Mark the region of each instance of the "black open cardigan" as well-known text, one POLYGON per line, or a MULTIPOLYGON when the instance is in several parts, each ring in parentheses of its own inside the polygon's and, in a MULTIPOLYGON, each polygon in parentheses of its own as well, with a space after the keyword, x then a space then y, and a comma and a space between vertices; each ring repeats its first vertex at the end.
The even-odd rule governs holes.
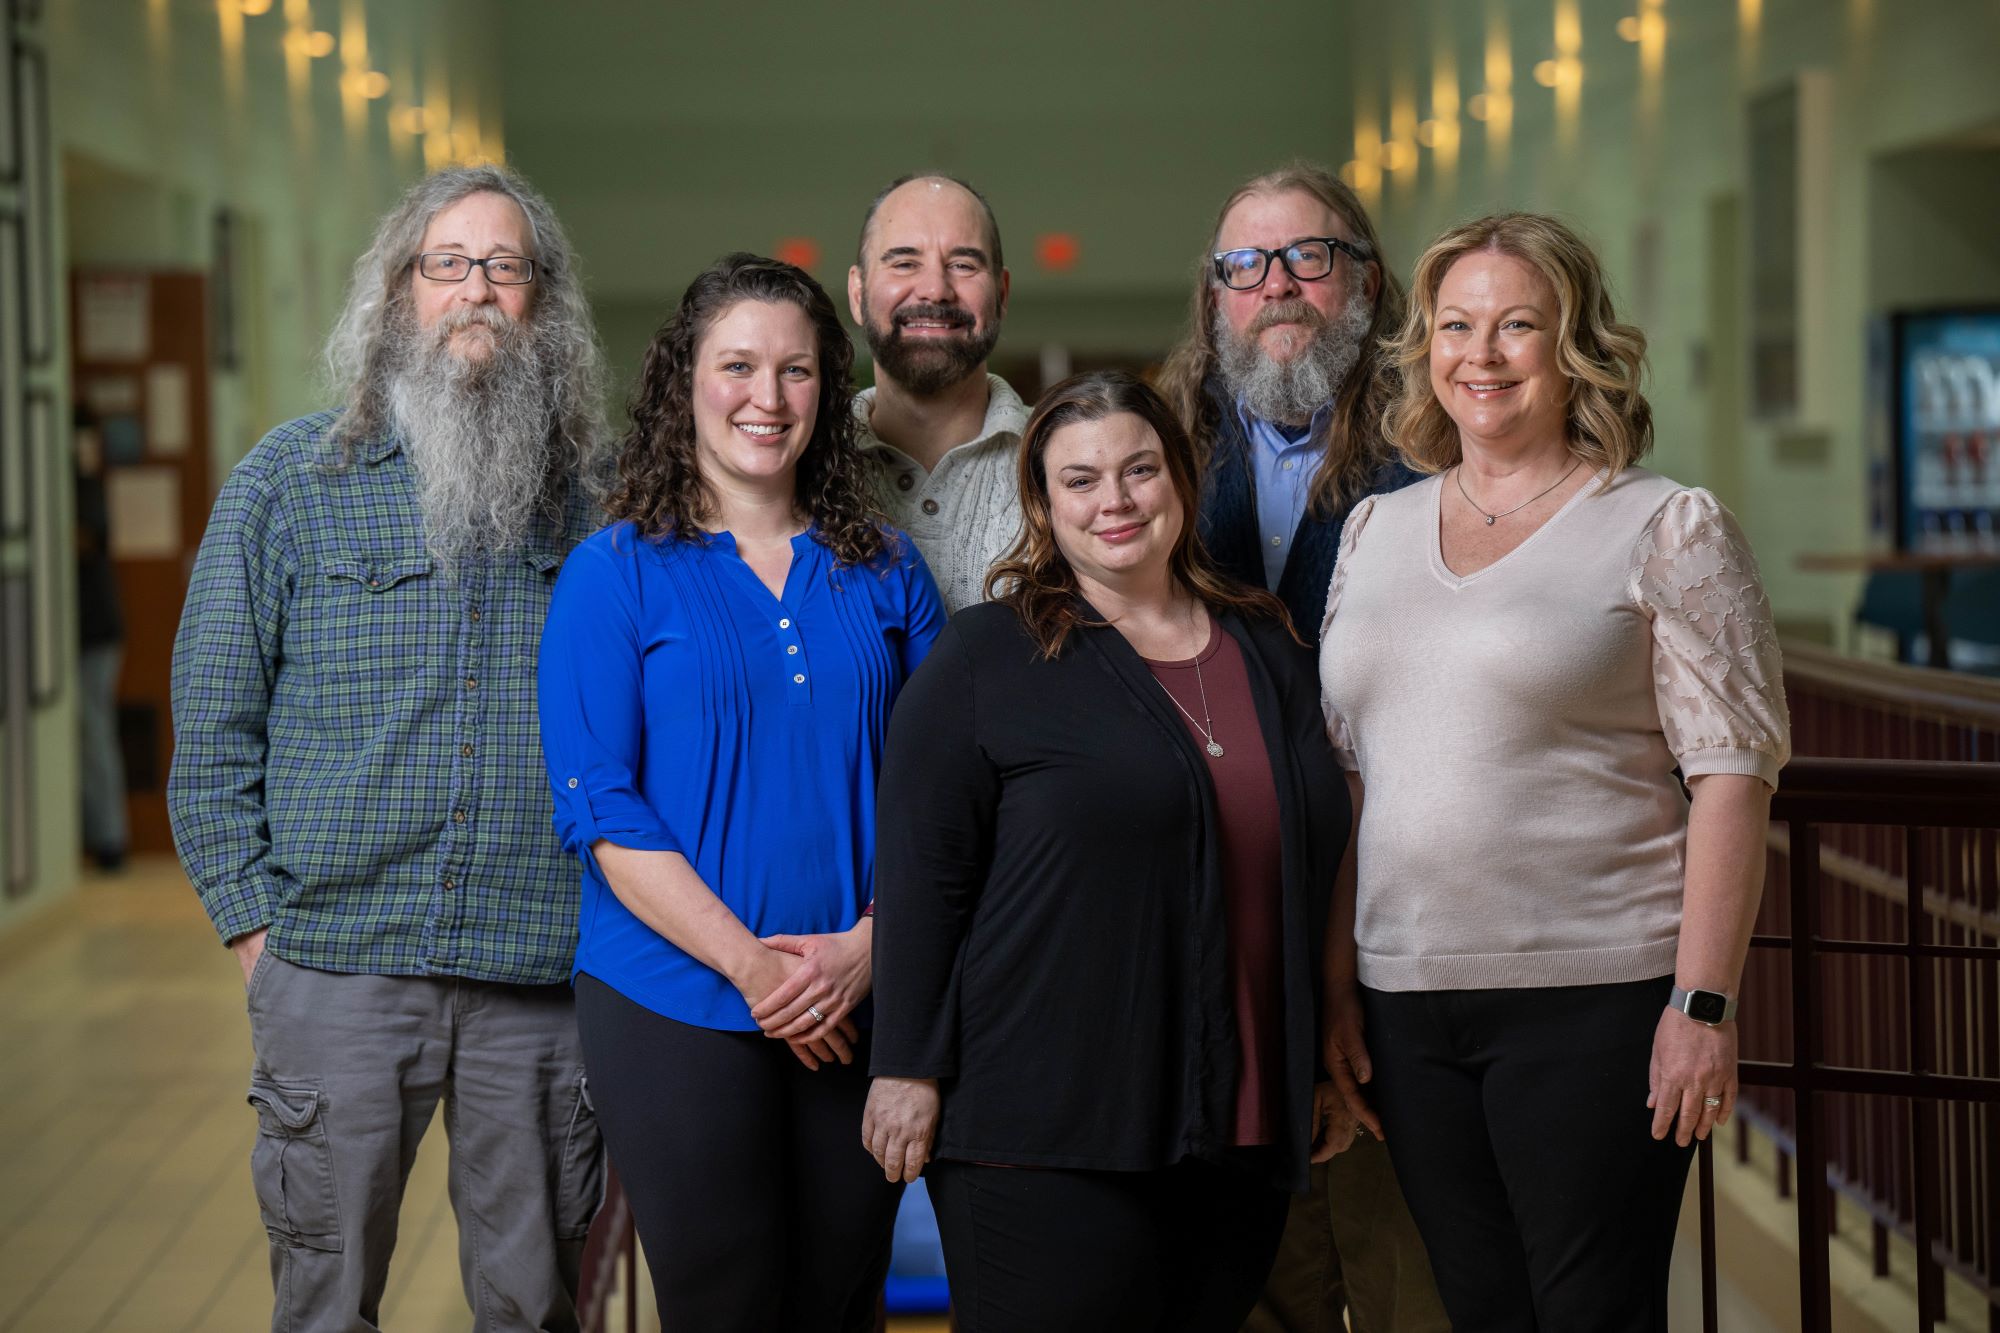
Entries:
MULTIPOLYGON (((960 611, 898 698, 879 787, 876 878, 874 1075, 940 1078, 944 1113, 934 1156, 990 1163, 1110 1170, 1157 1169, 1191 1157, 1230 1161, 1238 1051, 1226 974, 1226 931, 1214 792, 1206 761, 1143 661, 1114 628, 1078 629, 1055 659, 1044 661, 1011 607, 991 602, 960 611)), ((1270 1172, 1273 1185, 1304 1189, 1317 1052, 1321 949, 1332 887, 1350 827, 1349 793, 1323 731, 1314 655, 1273 622, 1222 614, 1221 626, 1240 643, 1277 792, 1282 846, 1283 1065, 1281 1139, 1270 1172)))

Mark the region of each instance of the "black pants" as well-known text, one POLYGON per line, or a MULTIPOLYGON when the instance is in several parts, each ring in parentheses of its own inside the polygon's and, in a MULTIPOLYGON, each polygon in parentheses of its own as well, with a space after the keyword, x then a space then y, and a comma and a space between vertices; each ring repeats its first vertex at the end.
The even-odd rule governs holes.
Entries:
POLYGON ((1253 1306, 1274 1260, 1290 1196, 1246 1173, 1195 1160, 1149 1172, 1025 1169, 938 1160, 925 1173, 937 1212, 958 1333, 1235 1333, 1253 1306))
POLYGON ((840 1333, 873 1329, 901 1187, 889 1184, 862 1144, 860 1122, 868 1086, 865 1038, 851 1063, 807 1071, 785 1044, 762 1035, 697 1028, 654 1014, 586 974, 577 980, 577 1017, 589 1083, 608 1153, 629 1197, 655 1287, 662 1327, 711 1333, 840 1333))
POLYGON ((1376 1075, 1368 1090, 1380 1112, 1397 1174, 1431 1259, 1439 1291, 1456 1333, 1666 1333, 1667 1283, 1675 1230, 1692 1150, 1649 1137, 1648 1076, 1652 1044, 1672 979, 1639 982, 1579 987, 1421 992, 1362 991, 1367 1042, 1376 1075))

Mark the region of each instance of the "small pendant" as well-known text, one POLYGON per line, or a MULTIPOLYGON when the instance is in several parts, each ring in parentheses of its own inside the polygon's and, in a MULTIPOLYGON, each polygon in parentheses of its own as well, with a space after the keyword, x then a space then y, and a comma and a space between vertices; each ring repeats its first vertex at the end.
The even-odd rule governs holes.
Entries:
POLYGON ((1486 515, 1484 521, 1487 526, 1492 526, 1496 521, 1498 515, 1486 515))
POLYGON ((1205 748, 1210 756, 1217 758, 1223 757, 1225 752, 1223 747, 1217 742, 1210 740, 1207 743, 1205 748))

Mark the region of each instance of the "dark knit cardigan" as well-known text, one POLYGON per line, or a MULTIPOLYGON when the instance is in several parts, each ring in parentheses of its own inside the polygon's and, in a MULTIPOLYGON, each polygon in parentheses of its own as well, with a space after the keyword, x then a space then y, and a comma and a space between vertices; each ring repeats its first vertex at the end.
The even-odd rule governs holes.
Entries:
MULTIPOLYGON (((1212 379, 1206 389, 1217 419, 1216 439, 1200 442, 1210 454, 1202 491, 1200 532, 1210 555, 1228 575, 1257 588, 1266 584, 1250 448, 1235 402, 1212 379)), ((1309 504, 1296 529, 1276 594, 1290 612, 1295 628, 1310 644, 1317 641, 1345 519, 1357 497, 1331 517, 1317 517, 1309 504)), ((1377 471, 1365 494, 1395 491, 1422 478, 1394 456, 1377 471)))

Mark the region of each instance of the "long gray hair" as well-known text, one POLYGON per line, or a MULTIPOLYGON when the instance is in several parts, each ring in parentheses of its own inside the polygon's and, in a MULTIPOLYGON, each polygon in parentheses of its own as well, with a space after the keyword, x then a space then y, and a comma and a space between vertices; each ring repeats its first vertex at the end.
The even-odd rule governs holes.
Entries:
POLYGON ((536 270, 532 311, 538 342, 553 363, 545 367, 551 400, 551 477, 594 481, 604 436, 602 420, 603 362, 573 251, 550 205, 520 177, 497 165, 444 168, 417 181, 379 225, 373 243, 354 265, 347 301, 326 343, 324 359, 329 388, 345 409, 333 433, 342 464, 351 460, 355 445, 392 429, 390 387, 396 367, 391 333, 412 302, 410 275, 427 229, 437 215, 471 195, 488 192, 513 200, 527 219, 536 270))

